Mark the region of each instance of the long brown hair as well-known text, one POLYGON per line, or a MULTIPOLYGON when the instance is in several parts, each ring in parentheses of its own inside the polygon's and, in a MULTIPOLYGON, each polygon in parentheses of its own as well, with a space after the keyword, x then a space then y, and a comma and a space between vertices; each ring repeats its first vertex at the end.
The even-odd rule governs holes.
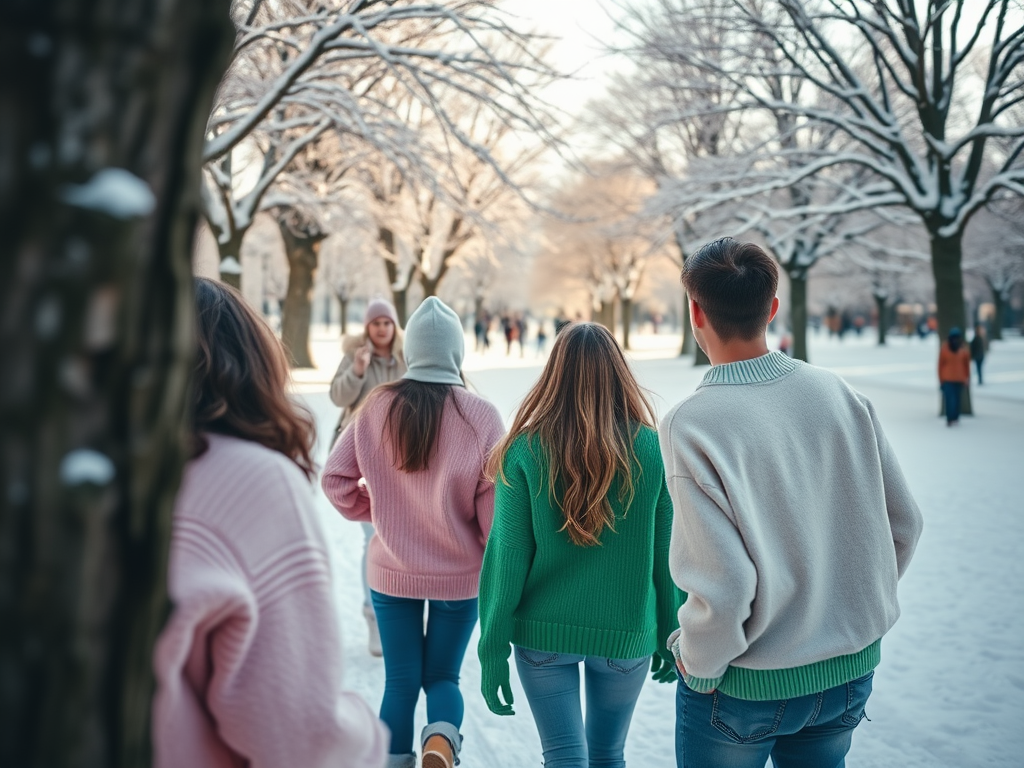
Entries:
POLYGON ((429 469, 429 461, 434 453, 445 408, 450 400, 461 417, 465 417, 453 392, 454 385, 422 382, 409 379, 400 379, 377 387, 375 397, 391 395, 387 418, 387 435, 393 454, 394 465, 401 471, 415 472, 429 469))
POLYGON ((280 343, 266 324, 246 303, 234 289, 213 280, 195 278, 197 318, 197 356, 193 385, 192 433, 197 457, 208 447, 201 433, 206 432, 234 436, 257 443, 288 456, 311 480, 316 471, 310 454, 315 437, 315 426, 310 414, 287 397, 286 390, 288 375, 287 359, 280 343))
POLYGON ((654 427, 654 409, 637 383, 614 337, 602 326, 590 323, 574 323, 559 333, 541 377, 520 406, 510 431, 489 456, 486 472, 488 477, 504 481, 501 470, 506 452, 513 441, 522 434, 535 435, 549 462, 549 494, 565 515, 564 528, 575 545, 592 546, 600 544, 600 535, 606 527, 614 531, 614 513, 607 498, 614 479, 620 477, 619 499, 628 509, 633 497, 633 474, 641 470, 635 456, 634 441, 641 426, 654 427))

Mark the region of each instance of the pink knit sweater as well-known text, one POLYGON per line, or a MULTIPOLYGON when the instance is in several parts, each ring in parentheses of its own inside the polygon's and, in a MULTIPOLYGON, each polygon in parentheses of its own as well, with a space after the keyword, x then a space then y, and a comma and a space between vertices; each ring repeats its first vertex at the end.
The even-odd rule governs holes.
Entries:
POLYGON ((210 434, 208 451, 187 466, 174 514, 167 587, 175 608, 156 645, 154 663, 158 686, 153 708, 153 736, 156 768, 251 768, 384 766, 388 742, 386 730, 360 698, 341 689, 342 665, 338 615, 332 596, 328 553, 317 520, 311 488, 299 469, 284 456, 250 441, 210 434))
POLYGON ((385 392, 371 398, 336 443, 323 473, 322 484, 329 501, 349 520, 373 522, 376 533, 368 548, 368 584, 374 591, 398 597, 450 600, 476 598, 483 553, 493 518, 494 488, 482 475, 486 456, 505 431, 502 420, 495 406, 458 386, 452 390, 463 415, 447 402, 434 452, 427 470, 414 473, 400 471, 395 467, 386 424, 391 395, 385 392))

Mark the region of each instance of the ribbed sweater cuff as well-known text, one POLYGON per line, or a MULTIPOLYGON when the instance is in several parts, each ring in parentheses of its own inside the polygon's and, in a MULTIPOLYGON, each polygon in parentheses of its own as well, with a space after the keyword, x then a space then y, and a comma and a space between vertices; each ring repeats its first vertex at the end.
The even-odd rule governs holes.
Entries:
POLYGON ((721 678, 700 678, 684 675, 686 685, 692 690, 699 693, 708 693, 716 689, 729 696, 740 699, 760 701, 789 699, 821 692, 866 675, 880 663, 880 652, 881 638, 858 653, 835 657, 799 667, 773 670, 756 670, 731 666, 721 678))

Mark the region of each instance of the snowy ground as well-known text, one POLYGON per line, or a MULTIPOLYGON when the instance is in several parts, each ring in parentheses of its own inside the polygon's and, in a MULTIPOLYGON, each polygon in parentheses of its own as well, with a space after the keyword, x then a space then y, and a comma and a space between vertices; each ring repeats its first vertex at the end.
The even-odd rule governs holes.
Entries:
MULTIPOLYGON (((877 348, 867 336, 840 342, 812 336, 811 361, 837 371, 874 401, 926 518, 926 529, 913 564, 901 585, 902 618, 886 638, 866 721, 857 729, 848 763, 851 768, 1024 766, 1024 762, 1024 530, 1024 338, 994 343, 987 365, 985 386, 973 388, 976 415, 951 430, 936 416, 939 402, 935 372, 936 340, 893 338, 887 348, 877 348)), ((488 712, 479 693, 479 669, 473 639, 462 671, 467 705, 463 765, 508 768, 541 764, 540 741, 513 671, 517 716, 499 719, 488 712)), ((321 506, 336 545, 348 685, 377 707, 383 690, 383 662, 367 654, 359 574, 363 539, 359 527, 342 519, 323 498, 321 506)), ((673 767, 674 686, 649 682, 642 693, 627 743, 627 761, 635 767, 673 767)), ((635 338, 634 369, 661 413, 694 389, 704 370, 674 356, 678 337, 641 335, 635 338)), ((470 352, 465 365, 471 384, 509 416, 536 377, 542 363, 528 347, 526 358, 505 357, 503 347, 481 357, 470 352)), ((320 370, 296 372, 295 387, 316 414, 322 436, 330 436, 337 414, 326 394, 327 384, 340 355, 336 334, 321 333, 313 343, 320 370)))

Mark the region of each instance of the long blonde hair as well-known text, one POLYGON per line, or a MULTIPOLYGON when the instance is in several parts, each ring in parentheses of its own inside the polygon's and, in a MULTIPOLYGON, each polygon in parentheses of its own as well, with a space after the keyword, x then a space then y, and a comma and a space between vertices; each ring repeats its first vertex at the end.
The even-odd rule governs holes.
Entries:
POLYGON ((549 463, 549 495, 565 516, 564 529, 574 544, 581 546, 599 546, 601 533, 606 527, 614 531, 614 513, 607 498, 615 477, 622 478, 618 497, 627 509, 633 500, 633 471, 639 471, 633 444, 641 426, 654 427, 654 410, 636 381, 614 337, 602 326, 591 323, 574 323, 559 333, 540 379, 523 400, 508 435, 493 449, 486 467, 487 477, 505 482, 502 470, 505 455, 513 441, 522 434, 536 435, 549 463))

